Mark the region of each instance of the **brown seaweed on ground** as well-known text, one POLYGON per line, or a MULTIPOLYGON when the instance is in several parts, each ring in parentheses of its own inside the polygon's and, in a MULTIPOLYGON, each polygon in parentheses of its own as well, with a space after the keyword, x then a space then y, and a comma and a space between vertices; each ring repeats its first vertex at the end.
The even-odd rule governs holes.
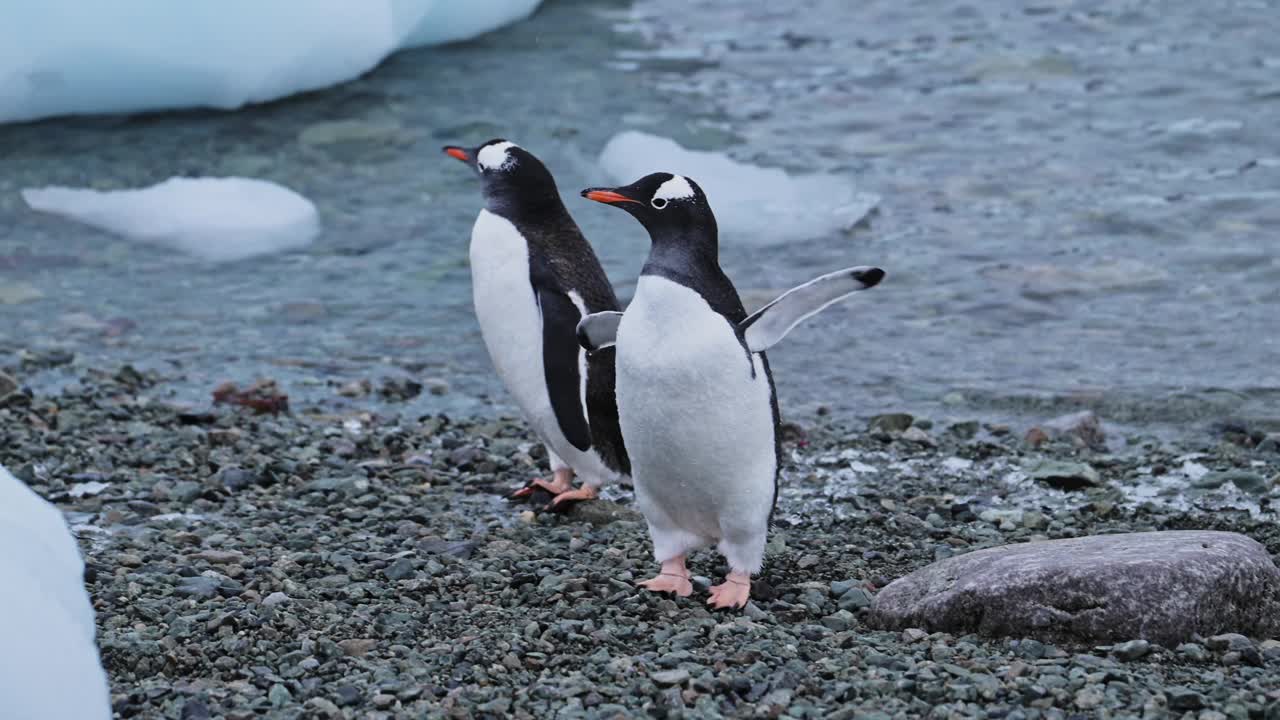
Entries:
POLYGON ((212 392, 213 404, 232 404, 250 408, 259 414, 276 414, 288 412, 288 396, 280 391, 274 380, 263 379, 242 390, 233 382, 228 381, 216 387, 212 392))

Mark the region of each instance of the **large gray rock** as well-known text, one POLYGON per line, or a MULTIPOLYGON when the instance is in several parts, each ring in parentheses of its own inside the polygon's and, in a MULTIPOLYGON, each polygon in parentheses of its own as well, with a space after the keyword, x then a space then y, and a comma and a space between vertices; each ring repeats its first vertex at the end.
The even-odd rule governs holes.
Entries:
POLYGON ((883 629, 923 628, 932 631, 975 632, 991 636, 1032 637, 1055 642, 1098 643, 1142 639, 1172 647, 1198 634, 1205 636, 1234 632, 1263 637, 1280 635, 1280 572, 1263 545, 1241 534, 1205 531, 1171 531, 1083 537, 990 548, 936 562, 886 586, 874 599, 870 624, 883 629))

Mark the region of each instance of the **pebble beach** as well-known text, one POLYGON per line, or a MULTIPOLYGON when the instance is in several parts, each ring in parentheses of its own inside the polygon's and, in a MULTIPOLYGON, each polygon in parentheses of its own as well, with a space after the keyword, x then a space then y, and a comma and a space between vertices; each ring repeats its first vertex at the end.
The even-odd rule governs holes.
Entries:
POLYGON ((1280 638, 1217 633, 1166 646, 1136 638, 1097 642, 880 627, 871 614, 876 597, 891 581, 936 561, 988 547, 1123 532, 1199 529, 1239 532, 1280 554, 1280 451, 1234 428, 1179 445, 1140 437, 1109 437, 1088 419, 1040 433, 974 421, 944 425, 903 414, 881 416, 866 424, 787 424, 782 490, 765 568, 744 612, 711 612, 703 605, 710 580, 725 570, 711 552, 694 555, 695 593, 687 599, 654 595, 633 587, 653 569, 646 531, 625 487, 562 514, 541 511, 546 498, 513 503, 505 495, 541 470, 540 450, 518 420, 361 413, 338 415, 302 406, 277 415, 241 405, 175 403, 162 379, 127 367, 86 373, 56 396, 10 390, 0 410, 0 462, 66 513, 86 555, 86 580, 98 616, 100 644, 117 716, 169 718, 618 717, 1136 717, 1273 718, 1280 712, 1280 638))

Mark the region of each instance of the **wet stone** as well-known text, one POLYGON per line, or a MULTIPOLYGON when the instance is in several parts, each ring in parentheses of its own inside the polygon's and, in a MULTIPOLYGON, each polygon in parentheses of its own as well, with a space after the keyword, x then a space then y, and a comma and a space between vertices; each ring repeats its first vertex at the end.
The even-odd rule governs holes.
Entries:
POLYGON ((229 491, 236 492, 246 489, 260 483, 260 479, 256 474, 241 468, 232 467, 224 468, 219 474, 219 480, 229 491))
POLYGON ((937 562, 888 585, 875 596, 870 623, 885 630, 919 627, 935 631, 972 632, 995 636, 1017 636, 1090 643, 1140 638, 1172 647, 1206 629, 1268 635, 1280 630, 1280 573, 1264 547, 1250 538, 1234 533, 1202 531, 1172 531, 1107 535, 1038 542, 985 549, 937 562))
POLYGON ((1063 490, 1078 490, 1099 485, 1100 477, 1097 471, 1088 464, 1050 460, 1043 460, 1029 467, 1027 471, 1029 477, 1033 480, 1053 488, 1063 490))
POLYGON ((1166 687, 1165 694, 1170 708, 1178 711, 1197 710, 1205 706, 1205 699, 1202 694, 1183 686, 1166 687))
POLYGON ((837 604, 841 610, 847 610, 854 611, 872 605, 872 595, 864 588, 859 586, 851 588, 840 597, 837 604))
POLYGON ((377 641, 373 639, 348 639, 337 642, 337 645, 345 655, 353 657, 360 657, 366 655, 377 645, 377 641))
POLYGON ((276 708, 281 708, 292 702, 293 698, 291 692, 283 685, 278 683, 272 685, 268 693, 268 698, 272 706, 276 708))
POLYGON ((856 622, 855 616, 847 610, 842 609, 831 615, 827 616, 822 619, 822 624, 828 628, 836 632, 842 632, 848 630, 853 627, 856 622))
POLYGON ((912 426, 914 419, 912 415, 905 413, 890 413, 872 417, 868 423, 868 430, 897 434, 902 433, 912 426))
POLYGON ((1145 640, 1138 639, 1121 643, 1113 647, 1111 652, 1118 658, 1125 661, 1132 661, 1140 659, 1148 654, 1151 649, 1150 643, 1145 640))
POLYGON ((359 689, 351 685, 341 685, 335 691, 335 698, 338 705, 343 707, 357 705, 362 700, 363 696, 359 689))
POLYGON ((410 578, 416 573, 412 561, 408 558, 400 558, 395 561, 383 571, 386 577, 393 582, 410 578))
POLYGON ((175 594, 183 596, 203 598, 211 598, 217 595, 221 581, 216 578, 201 576, 182 578, 175 590, 175 594))
POLYGON ((684 684, 690 677, 690 673, 686 670, 678 668, 677 669, 662 671, 651 673, 650 677, 656 684, 667 686, 684 684))

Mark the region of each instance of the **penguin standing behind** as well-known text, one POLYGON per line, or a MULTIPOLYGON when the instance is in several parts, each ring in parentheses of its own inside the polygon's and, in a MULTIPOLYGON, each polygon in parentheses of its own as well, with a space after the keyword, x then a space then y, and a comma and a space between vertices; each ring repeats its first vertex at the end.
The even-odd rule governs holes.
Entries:
POLYGON ((482 178, 485 202, 472 229, 470 253, 474 306, 486 347, 498 374, 549 453, 553 479, 536 479, 514 495, 529 495, 538 485, 555 495, 551 507, 568 500, 593 499, 602 483, 626 479, 631 469, 620 431, 614 391, 615 361, 613 352, 588 355, 576 341, 575 331, 580 319, 591 313, 619 310, 619 303, 597 257, 564 206, 551 173, 534 155, 510 142, 496 138, 473 150, 450 146, 443 149, 449 155, 472 166, 482 178), (571 489, 575 472, 584 482, 583 488, 571 489))
POLYGON ((657 172, 624 187, 583 190, 584 197, 625 209, 648 230, 653 245, 626 313, 605 313, 589 316, 578 326, 579 342, 592 353, 616 345, 618 407, 632 462, 637 504, 647 520, 660 574, 640 584, 650 590, 688 596, 692 591, 684 556, 695 548, 714 543, 731 568, 724 583, 712 587, 709 603, 718 608, 746 606, 752 575, 761 569, 770 517, 776 503, 779 462, 779 413, 771 372, 764 352, 804 319, 850 293, 876 285, 885 275, 879 268, 856 267, 825 275, 789 291, 749 317, 734 286, 719 266, 717 223, 703 192, 691 179, 657 172))

